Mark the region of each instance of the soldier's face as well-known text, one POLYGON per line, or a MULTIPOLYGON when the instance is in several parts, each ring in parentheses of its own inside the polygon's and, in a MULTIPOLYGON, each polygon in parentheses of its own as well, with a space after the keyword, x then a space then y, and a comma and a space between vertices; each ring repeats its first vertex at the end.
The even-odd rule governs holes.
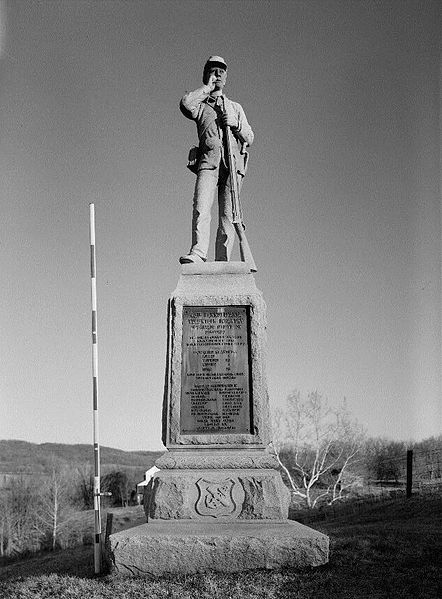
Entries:
POLYGON ((212 74, 216 77, 215 84, 215 89, 221 89, 225 86, 227 77, 227 73, 226 70, 220 67, 214 67, 209 70, 209 79, 212 74))

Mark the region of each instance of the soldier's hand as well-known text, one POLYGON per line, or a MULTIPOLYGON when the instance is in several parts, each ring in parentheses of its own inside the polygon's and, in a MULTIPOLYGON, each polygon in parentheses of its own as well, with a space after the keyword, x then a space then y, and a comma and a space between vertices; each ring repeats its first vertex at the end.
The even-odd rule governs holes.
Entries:
POLYGON ((215 74, 211 74, 208 81, 207 85, 210 89, 210 93, 211 92, 215 89, 215 83, 217 78, 215 74))
POLYGON ((222 115, 222 122, 224 126, 228 126, 232 128, 237 128, 238 126, 238 121, 236 115, 228 113, 229 112, 224 112, 222 115))

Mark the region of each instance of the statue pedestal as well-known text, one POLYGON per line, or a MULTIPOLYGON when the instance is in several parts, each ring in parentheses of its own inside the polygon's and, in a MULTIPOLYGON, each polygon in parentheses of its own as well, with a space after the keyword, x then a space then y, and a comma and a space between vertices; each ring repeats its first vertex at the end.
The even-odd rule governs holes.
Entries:
POLYGON ((328 560, 328 537, 287 519, 290 495, 281 478, 276 457, 267 451, 270 438, 270 418, 265 366, 266 334, 265 302, 246 263, 216 263, 183 265, 181 277, 169 302, 168 319, 168 344, 163 414, 163 441, 168 451, 155 463, 160 470, 155 474, 145 491, 145 508, 148 524, 112 535, 110 541, 113 562, 119 572, 157 574, 168 572, 200 572, 212 569, 231 571, 260 567, 269 568, 320 565, 328 560))
POLYGON ((209 571, 228 572, 236 572, 255 569, 302 568, 308 566, 318 566, 328 562, 328 537, 302 524, 288 520, 278 520, 266 521, 258 520, 221 522, 217 521, 197 522, 193 520, 155 520, 145 524, 111 535, 113 558, 116 571, 120 576, 159 576, 167 574, 192 574, 209 571))

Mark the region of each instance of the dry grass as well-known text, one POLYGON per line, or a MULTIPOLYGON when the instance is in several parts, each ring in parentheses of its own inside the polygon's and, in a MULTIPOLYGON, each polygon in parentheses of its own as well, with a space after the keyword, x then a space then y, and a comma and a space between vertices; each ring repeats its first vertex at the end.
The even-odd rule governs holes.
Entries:
MULTIPOLYGON (((296 571, 257 571, 231 575, 209 573, 204 575, 156 579, 121 579, 108 575, 98 578, 93 577, 92 546, 80 547, 38 557, 0 569, 0 597, 7 599, 56 598, 65 599, 84 599, 84 597, 122 599, 136 598, 201 599, 309 599, 435 599, 442 596, 442 503, 440 498, 418 498, 379 506, 371 506, 366 513, 350 515, 347 519, 331 520, 315 527, 329 535, 331 540, 330 564, 319 568, 296 571)), ((140 508, 131 508, 132 514, 120 509, 115 517, 116 528, 129 525, 140 516, 140 508)))

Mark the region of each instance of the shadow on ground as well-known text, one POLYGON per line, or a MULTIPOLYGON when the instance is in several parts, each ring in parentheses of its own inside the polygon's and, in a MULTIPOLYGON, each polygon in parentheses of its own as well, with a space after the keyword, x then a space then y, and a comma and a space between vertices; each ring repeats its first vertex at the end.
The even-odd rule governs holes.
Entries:
POLYGON ((0 568, 0 580, 5 581, 20 578, 26 578, 33 576, 56 574, 67 576, 75 576, 81 578, 94 578, 94 568, 93 545, 87 545, 58 551, 44 555, 40 554, 32 558, 15 562, 0 568))

